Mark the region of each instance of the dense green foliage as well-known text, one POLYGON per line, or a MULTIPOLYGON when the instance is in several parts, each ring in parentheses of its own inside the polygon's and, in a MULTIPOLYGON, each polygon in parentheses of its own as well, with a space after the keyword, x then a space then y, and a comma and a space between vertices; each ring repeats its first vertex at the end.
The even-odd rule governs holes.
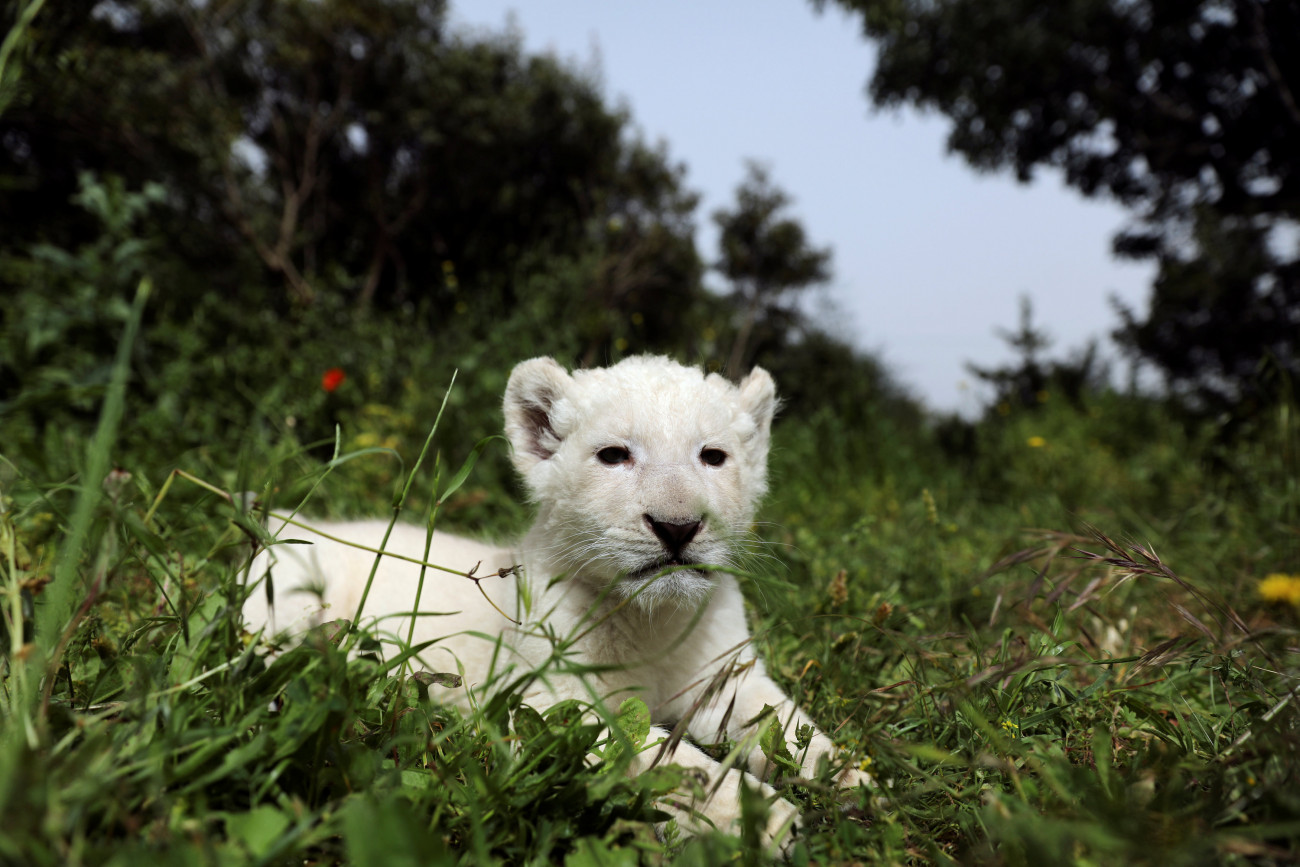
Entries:
MULTIPOLYGON (((703 266, 694 244, 694 197, 664 150, 640 142, 624 112, 606 107, 598 83, 550 58, 526 55, 515 40, 447 33, 445 6, 435 0, 332 0, 255 3, 97 3, 86 0, 43 8, 12 55, 3 90, 12 97, 0 118, 0 411, 17 410, 41 433, 82 423, 99 395, 128 300, 143 272, 155 277, 156 293, 146 314, 150 340, 136 349, 131 406, 147 426, 173 430, 173 456, 192 448, 234 447, 249 424, 301 422, 300 440, 331 435, 335 406, 310 386, 325 368, 378 378, 367 381, 371 403, 396 403, 389 397, 409 380, 445 382, 453 369, 476 375, 489 358, 549 353, 569 364, 599 364, 633 351, 656 350, 719 367, 763 357, 779 376, 787 365, 809 367, 828 342, 790 305, 756 311, 745 293, 719 298, 702 281, 703 266), (382 340, 389 358, 367 371, 356 347, 382 340), (224 396, 196 413, 189 397, 224 396)), ((767 236, 800 232, 800 243, 769 258, 760 268, 790 271, 783 258, 799 258, 803 232, 780 211, 785 196, 767 181, 767 200, 749 202, 742 187, 732 218, 747 218, 767 236)), ((878 366, 847 353, 840 361, 878 392, 898 392, 878 366)), ((500 383, 489 376, 472 396, 474 406, 490 407, 500 383)), ((30 437, 15 436, 8 449, 29 451, 30 437)))
MULTIPOLYGON (((1300 593, 1300 422, 1290 408, 1227 448, 1209 431, 1187 430, 1150 400, 1090 390, 1076 406, 1049 393, 1032 407, 1012 406, 970 429, 964 457, 944 452, 926 426, 805 405, 777 424, 771 499, 761 517, 769 555, 752 563, 756 639, 779 680, 877 774, 882 791, 834 798, 824 780, 784 784, 808 816, 793 858, 798 863, 973 860, 1006 863, 1267 863, 1287 858, 1300 834, 1300 718, 1294 686, 1300 593)), ((127 352, 114 367, 101 436, 49 438, 77 476, 32 477, 21 460, 0 462, 5 701, 0 752, 0 857, 13 863, 302 862, 435 861, 441 863, 715 863, 759 858, 745 843, 720 836, 660 843, 651 831, 653 797, 688 782, 670 770, 630 780, 619 771, 642 726, 636 705, 610 709, 613 735, 576 723, 572 708, 529 711, 508 693, 468 719, 430 702, 402 655, 380 654, 364 635, 351 657, 325 632, 272 662, 253 652, 236 613, 259 519, 219 491, 256 491, 268 508, 387 515, 425 441, 415 417, 433 417, 438 386, 391 392, 394 404, 346 403, 337 410, 346 454, 325 465, 273 428, 252 429, 240 453, 192 453, 186 461, 205 481, 173 476, 133 439, 165 450, 170 431, 139 429, 126 404, 127 352), (593 767, 582 760, 595 747, 609 758, 593 767)), ((505 455, 492 447, 438 510, 438 524, 509 535, 526 524, 505 480, 505 455)), ((465 401, 498 375, 486 366, 456 389, 440 425, 454 444, 424 460, 402 505, 402 518, 421 520, 470 450, 463 436, 494 412, 465 401)), ((371 387, 361 374, 343 381, 333 396, 371 387)))
MULTIPOLYGON (((1079 364, 1048 362, 1026 312, 1015 366, 987 372, 999 398, 980 422, 930 420, 875 363, 808 325, 785 302, 798 259, 813 277, 825 260, 800 234, 784 260, 737 272, 739 298, 714 298, 699 285, 689 197, 663 153, 639 146, 579 75, 506 42, 451 37, 434 2, 53 4, 31 20, 32 40, 6 40, 0 58, 0 171, 10 183, 0 214, 0 630, 0 864, 177 863, 712 864, 763 860, 749 836, 656 839, 654 798, 693 782, 669 767, 628 779, 627 750, 645 745, 647 715, 635 702, 601 710, 608 726, 583 725, 574 706, 528 709, 510 689, 467 718, 428 699, 432 673, 364 633, 323 629, 277 659, 263 657, 242 628, 238 611, 265 508, 319 515, 383 515, 505 537, 528 524, 501 447, 475 445, 500 429, 499 400, 511 365, 537 353, 593 363, 648 349, 719 367, 735 350, 749 300, 768 301, 742 354, 770 368, 788 402, 774 432, 771 496, 758 529, 768 545, 746 576, 757 641, 773 675, 878 777, 878 792, 834 793, 825 779, 781 781, 806 816, 792 862, 1275 863, 1294 859, 1300 829, 1297 628, 1300 624, 1300 419, 1287 399, 1233 431, 1187 422, 1160 401, 1108 389, 1079 364), (456 195, 434 172, 500 146, 456 195), (242 139, 267 156, 261 169, 234 160, 242 139), (461 247, 427 250, 430 236, 461 247)), ((725 217, 757 239, 786 224, 780 193, 754 178, 725 217)), ((747 800, 752 832, 765 805, 747 800)))
POLYGON ((1134 211, 1135 223, 1115 240, 1118 254, 1155 259, 1160 266, 1151 303, 1144 316, 1127 310, 1119 337, 1133 352, 1157 366, 1173 383, 1215 409, 1276 400, 1300 371, 1300 249, 1294 232, 1300 214, 1300 4, 1294 0, 1085 0, 1047 4, 1023 0, 836 0, 861 15, 865 34, 879 45, 879 61, 870 81, 871 98, 878 106, 914 105, 938 110, 953 122, 948 145, 980 169, 1010 168, 1024 181, 1039 167, 1060 168, 1067 183, 1088 195, 1109 195, 1134 211))

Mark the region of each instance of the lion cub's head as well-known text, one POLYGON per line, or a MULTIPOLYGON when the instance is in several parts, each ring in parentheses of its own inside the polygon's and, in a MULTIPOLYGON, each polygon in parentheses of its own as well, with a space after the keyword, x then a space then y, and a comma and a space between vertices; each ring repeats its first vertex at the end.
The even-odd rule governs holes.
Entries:
POLYGON ((515 366, 504 397, 505 430, 514 447, 514 461, 539 509, 538 521, 528 539, 530 557, 547 570, 623 596, 633 595, 648 608, 669 600, 688 605, 699 601, 714 584, 710 572, 680 567, 732 564, 739 538, 748 531, 757 502, 765 490, 770 426, 777 402, 772 377, 757 367, 737 387, 717 374, 708 375, 661 357, 640 356, 627 359, 610 368, 567 372, 551 358, 537 358, 515 366))

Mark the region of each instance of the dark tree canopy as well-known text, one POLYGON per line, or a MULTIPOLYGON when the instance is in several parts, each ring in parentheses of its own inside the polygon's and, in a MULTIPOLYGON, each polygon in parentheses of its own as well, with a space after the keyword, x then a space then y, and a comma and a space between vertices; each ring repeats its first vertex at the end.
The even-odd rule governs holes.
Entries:
POLYGON ((302 357, 367 317, 399 317, 449 353, 500 345, 503 364, 525 353, 550 352, 593 363, 633 347, 692 352, 697 320, 715 313, 694 242, 695 195, 683 185, 684 168, 634 134, 625 111, 607 104, 599 83, 549 56, 527 54, 516 37, 452 33, 442 0, 238 0, 178 2, 72 0, 48 4, 31 20, 0 101, 0 296, 0 412, 19 403, 53 413, 73 395, 94 396, 120 330, 116 312, 143 273, 157 286, 136 382, 144 403, 163 400, 168 376, 180 377, 197 393, 260 394, 273 370, 262 352, 302 357))
POLYGON ((18 95, 0 120, 0 171, 10 191, 0 203, 0 224, 17 229, 7 243, 42 240, 66 244, 79 240, 67 215, 80 171, 119 175, 134 189, 148 179, 167 186, 172 214, 160 224, 174 246, 233 286, 262 271, 282 287, 284 304, 309 304, 320 291, 341 292, 358 304, 453 303, 461 287, 496 287, 508 305, 513 278, 537 255, 587 255, 596 237, 607 258, 633 260, 627 267, 644 271, 647 249, 654 248, 671 280, 690 284, 697 271, 690 218, 696 198, 681 187, 681 168, 631 134, 624 112, 607 107, 598 86, 549 57, 526 55, 510 37, 465 38, 449 33, 441 0, 295 0, 206 3, 99 2, 74 0, 49 6, 32 26, 33 47, 18 95))
POLYGON ((879 45, 879 60, 868 90, 875 105, 935 108, 953 121, 948 145, 980 169, 1011 169, 1024 181, 1039 167, 1057 168, 1081 193, 1110 195, 1133 210, 1136 222, 1114 241, 1118 254, 1155 259, 1161 266, 1150 307, 1143 315, 1125 311, 1120 339, 1165 372, 1173 384, 1212 402, 1241 403, 1267 389, 1257 374, 1262 365, 1300 376, 1300 275, 1295 230, 1300 220, 1300 8, 1298 0, 1076 0, 1060 3, 1002 0, 836 0, 862 15, 865 33, 879 45))
MULTIPOLYGON (((636 133, 625 110, 607 103, 600 82, 554 58, 525 52, 518 37, 454 31, 443 0, 65 0, 0 8, 0 20, 22 39, 6 39, 0 81, 0 347, 0 413, 28 410, 34 431, 59 430, 91 418, 136 285, 147 275, 155 288, 134 362, 133 414, 197 446, 235 435, 255 412, 298 419, 303 436, 329 435, 346 394, 334 394, 326 406, 310 402, 322 369, 347 364, 368 389, 398 394, 428 373, 412 368, 429 353, 495 398, 510 362, 549 353, 575 364, 603 364, 631 351, 667 352, 720 369, 732 347, 782 347, 784 364, 829 351, 809 337, 815 330, 782 295, 816 275, 823 253, 801 265, 802 228, 783 217, 748 240, 744 298, 720 296, 705 288, 694 236, 697 196, 685 186, 685 168, 636 133), (734 340, 754 310, 763 322, 754 342, 734 340), (188 395, 219 395, 218 409, 196 414, 188 395)), ((790 384, 815 403, 819 379, 790 384)), ((870 358, 861 360, 882 386, 888 378, 870 358)))

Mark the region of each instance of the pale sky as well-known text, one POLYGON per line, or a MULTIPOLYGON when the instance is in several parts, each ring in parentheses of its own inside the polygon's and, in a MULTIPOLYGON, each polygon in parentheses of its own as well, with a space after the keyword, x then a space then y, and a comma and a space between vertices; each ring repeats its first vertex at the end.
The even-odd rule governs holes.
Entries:
POLYGON ((980 404, 964 362, 995 366, 1011 357, 994 330, 1017 325, 1021 295, 1033 299, 1036 322, 1055 339, 1054 356, 1082 346, 1090 337, 1106 338, 1119 321, 1108 300, 1113 295, 1142 311, 1153 268, 1112 259, 1109 238, 1125 223, 1125 212, 1112 203, 1087 200, 1063 186, 1055 172, 1041 172, 1032 185, 1019 185, 1010 174, 979 175, 945 150, 946 120, 907 109, 900 113, 873 112, 864 91, 875 57, 856 20, 832 7, 819 16, 805 0, 696 0, 674 3, 635 3, 614 0, 453 0, 452 23, 461 30, 518 31, 528 51, 547 51, 598 74, 610 102, 628 106, 634 123, 648 141, 666 141, 672 159, 688 165, 687 185, 703 195, 697 215, 699 250, 707 262, 717 256, 711 212, 730 205, 749 158, 767 165, 774 182, 794 198, 792 214, 804 224, 814 245, 832 247, 834 278, 824 293, 835 310, 835 332, 885 359, 899 380, 934 409, 973 412, 980 404))

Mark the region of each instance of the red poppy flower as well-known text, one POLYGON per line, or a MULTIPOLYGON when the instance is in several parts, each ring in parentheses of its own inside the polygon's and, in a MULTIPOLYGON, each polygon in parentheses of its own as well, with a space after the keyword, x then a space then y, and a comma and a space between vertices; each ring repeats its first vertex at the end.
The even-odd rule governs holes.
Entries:
POLYGON ((322 375, 321 386, 326 393, 332 393, 346 380, 346 373, 340 368, 335 367, 329 369, 322 375))

